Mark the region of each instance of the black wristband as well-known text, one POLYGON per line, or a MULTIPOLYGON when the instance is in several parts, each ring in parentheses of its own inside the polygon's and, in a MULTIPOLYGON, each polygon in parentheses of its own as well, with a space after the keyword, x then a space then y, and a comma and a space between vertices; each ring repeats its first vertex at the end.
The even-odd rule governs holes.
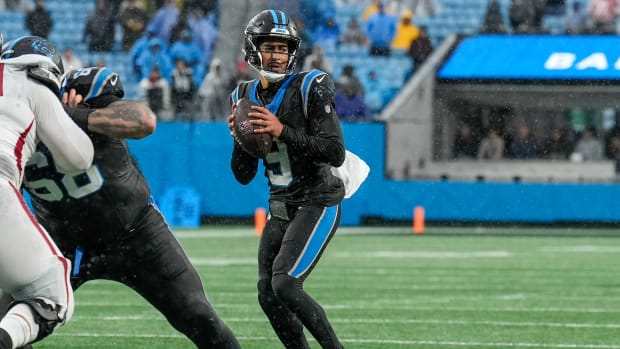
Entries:
POLYGON ((74 121, 79 127, 85 131, 88 131, 88 118, 90 114, 95 110, 90 108, 82 107, 73 107, 65 105, 64 104, 64 108, 67 113, 74 121))

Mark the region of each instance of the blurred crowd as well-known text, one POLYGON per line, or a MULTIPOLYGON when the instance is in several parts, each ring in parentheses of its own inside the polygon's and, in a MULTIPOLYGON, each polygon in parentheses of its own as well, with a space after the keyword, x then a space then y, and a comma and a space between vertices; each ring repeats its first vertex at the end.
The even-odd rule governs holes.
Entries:
MULTIPOLYGON (((396 92, 386 86, 384 71, 390 67, 381 66, 381 61, 377 61, 373 70, 363 66, 364 75, 359 75, 361 68, 358 64, 360 56, 378 57, 403 56, 410 57, 413 67, 420 67, 433 51, 433 45, 425 26, 418 27, 414 22, 414 14, 419 12, 421 17, 432 15, 439 9, 439 3, 435 0, 420 0, 391 2, 378 0, 326 0, 316 1, 302 0, 298 2, 272 0, 272 7, 284 9, 296 21, 302 40, 297 68, 301 70, 320 69, 335 76, 336 92, 336 111, 340 118, 347 121, 360 121, 371 120, 378 115, 396 92), (333 71, 333 64, 326 52, 336 52, 345 47, 354 52, 357 59, 345 62, 340 71, 333 71), (344 28, 338 21, 343 10, 353 14, 348 18, 344 28), (347 9, 364 9, 361 11, 347 11, 347 9)), ((414 72, 408 71, 407 78, 414 72)))
MULTIPOLYGON (((203 119, 225 119, 228 93, 238 81, 253 78, 241 56, 234 72, 224 72, 221 62, 212 59, 214 44, 218 37, 219 3, 215 0, 96 0, 94 9, 87 17, 80 39, 90 52, 123 51, 130 57, 132 76, 124 76, 138 86, 139 97, 151 105, 161 120, 185 120, 196 114, 203 119), (122 33, 120 43, 112 33, 119 27, 122 33)), ((336 86, 337 113, 345 121, 371 120, 381 112, 398 90, 386 86, 390 83, 385 60, 377 60, 373 67, 361 66, 359 58, 338 65, 330 61, 333 53, 346 48, 357 58, 361 55, 375 58, 409 57, 413 69, 407 71, 405 81, 422 65, 435 49, 425 24, 424 18, 441 15, 443 8, 440 0, 401 0, 397 1, 367 0, 272 0, 270 6, 286 11, 296 22, 302 39, 297 66, 298 70, 320 69, 334 75, 336 86), (341 18, 344 12, 348 16, 345 23, 341 18)), ((569 34, 616 34, 619 0, 511 0, 508 8, 501 8, 507 1, 490 0, 478 32, 499 34, 518 33, 544 33, 549 30, 543 26, 544 15, 563 16, 565 32, 569 34)), ((48 37, 54 25, 52 17, 43 0, 0 0, 0 9, 25 11, 25 26, 34 35, 48 37)), ((68 68, 75 69, 85 65, 106 65, 106 61, 83 62, 71 47, 65 47, 65 63, 68 68)))
MULTIPOLYGON (((148 103, 154 109, 161 120, 184 120, 199 114, 200 110, 209 98, 213 89, 208 83, 217 83, 219 68, 211 65, 214 44, 219 34, 217 27, 218 15, 218 0, 95 0, 95 9, 86 17, 80 39, 90 53, 123 52, 130 60, 132 76, 123 76, 123 80, 139 85, 139 98, 148 103), (115 34, 116 28, 120 28, 121 38, 119 43, 115 34)), ((54 25, 54 18, 43 0, 30 1, 24 0, 0 0, 0 9, 25 12, 24 25, 30 34, 48 38, 54 25)), ((77 69, 87 66, 105 66, 110 63, 99 57, 96 61, 83 61, 72 47, 64 47, 63 52, 63 61, 66 70, 77 69)), ((208 114, 223 120, 225 113, 220 110, 217 114, 208 114)))
POLYGON ((479 33, 496 34, 514 33, 519 34, 529 34, 546 33, 550 30, 544 26, 543 19, 545 15, 559 16, 562 20, 561 27, 561 32, 569 35, 590 34, 617 34, 620 24, 618 20, 620 12, 619 1, 615 0, 512 0, 505 15, 498 0, 491 0, 488 5, 482 25, 479 29, 479 33))
POLYGON ((457 159, 499 160, 507 159, 528 160, 536 159, 557 160, 567 160, 575 162, 583 162, 613 160, 618 164, 617 169, 620 170, 620 114, 610 108, 598 110, 579 108, 572 108, 553 115, 533 115, 529 118, 515 118, 511 116, 511 110, 504 108, 473 108, 457 123, 452 146, 452 158, 457 159))

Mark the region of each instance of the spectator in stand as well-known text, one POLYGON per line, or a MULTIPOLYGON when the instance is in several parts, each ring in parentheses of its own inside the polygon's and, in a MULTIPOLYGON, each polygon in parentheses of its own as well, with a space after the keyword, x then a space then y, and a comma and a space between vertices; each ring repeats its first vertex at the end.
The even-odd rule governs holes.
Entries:
MULTIPOLYGON (((150 40, 155 37, 155 33, 147 30, 134 44, 129 52, 130 57, 133 71, 135 78, 138 83, 142 78, 142 74, 139 63, 139 59, 142 54, 148 50, 150 40)), ((164 47, 164 52, 166 49, 164 47)))
POLYGON ((618 0, 590 0, 588 7, 588 13, 592 21, 593 27, 592 29, 595 34, 615 34, 616 30, 615 25, 618 8, 618 0))
POLYGON ((153 67, 158 66, 161 76, 165 78, 166 80, 171 81, 171 74, 174 67, 171 59, 167 52, 163 48, 160 38, 154 37, 149 42, 149 49, 143 52, 138 59, 138 63, 141 73, 141 78, 149 76, 153 67))
POLYGON ((576 144, 572 156, 571 154, 571 159, 578 161, 599 161, 603 159, 603 148, 602 143, 598 137, 597 131, 594 126, 587 126, 581 133, 581 135, 576 144))
POLYGON ((88 17, 85 24, 82 41, 88 44, 89 51, 94 52, 110 52, 114 43, 114 35, 109 34, 114 32, 114 19, 110 17, 110 13, 106 5, 106 0, 96 0, 95 9, 88 17))
POLYGON ((574 1, 572 5, 566 16, 566 33, 576 35, 583 34, 587 32, 588 19, 586 14, 584 8, 580 2, 574 1))
POLYGON ((169 121, 172 119, 172 114, 170 111, 170 87, 168 81, 161 76, 160 71, 158 67, 152 67, 148 76, 143 79, 139 82, 140 99, 145 101, 150 108, 157 116, 158 120, 169 121))
POLYGON ((378 76, 375 70, 370 70, 366 78, 363 83, 364 91, 364 101, 367 108, 367 113, 371 116, 375 116, 379 114, 382 110, 387 100, 387 94, 386 89, 384 85, 378 76))
POLYGON ((362 121, 366 119, 366 108, 363 96, 352 94, 352 90, 336 90, 335 95, 336 113, 339 119, 345 121, 362 121))
POLYGON ((139 0, 125 0, 121 5, 119 12, 119 21, 122 31, 122 41, 121 46, 124 52, 129 52, 134 44, 142 35, 145 29, 148 19, 144 4, 139 0))
POLYGON ((225 74, 221 62, 218 58, 214 58, 211 63, 209 71, 203 80, 198 93, 201 100, 201 118, 205 120, 224 120, 229 112, 229 102, 230 80, 225 74))
POLYGON ((370 43, 370 55, 386 56, 390 56, 390 45, 395 36, 397 27, 397 20, 393 15, 386 13, 383 3, 379 2, 377 5, 379 11, 369 17, 366 23, 366 34, 370 43))
POLYGON ((404 52, 407 52, 411 45, 413 41, 419 37, 420 31, 418 27, 414 25, 412 21, 413 13, 409 10, 405 10, 403 13, 394 38, 391 44, 391 48, 394 50, 400 50, 404 52))
POLYGON ((183 32, 187 31, 191 31, 191 28, 188 22, 188 13, 186 10, 182 10, 179 15, 177 21, 170 31, 168 45, 171 46, 176 42, 181 40, 181 36, 183 32))
POLYGON ((538 152, 538 146, 537 141, 532 132, 529 126, 525 125, 520 125, 517 130, 517 134, 513 139, 509 146, 509 152, 512 158, 517 159, 532 159, 537 158, 538 152))
POLYGON ((82 69, 83 65, 80 59, 75 56, 72 48, 70 47, 66 47, 63 52, 62 61, 64 69, 68 72, 72 70, 82 69))
POLYGON ((197 88, 201 84, 205 74, 205 64, 204 57, 200 48, 196 43, 192 41, 192 35, 189 28, 181 32, 179 41, 172 43, 169 54, 170 54, 172 60, 182 59, 188 67, 192 69, 194 75, 193 78, 197 88))
POLYGON ((503 158, 503 154, 505 149, 505 142, 498 130, 490 128, 486 137, 483 138, 478 149, 477 154, 477 158, 483 160, 499 160, 503 158))
POLYGON ((37 36, 44 38, 48 38, 50 32, 53 26, 53 20, 50 13, 46 8, 43 0, 37 0, 35 4, 35 8, 27 13, 25 17, 25 27, 29 30, 32 35, 37 36))
POLYGON ((353 65, 347 64, 342 68, 342 73, 339 78, 335 82, 335 87, 337 91, 347 91, 349 95, 359 95, 364 96, 364 88, 359 79, 356 75, 353 65))
POLYGON ((354 121, 362 120, 366 118, 367 112, 364 97, 364 89, 359 79, 355 74, 353 65, 348 64, 343 67, 342 74, 335 82, 336 113, 341 120, 354 121))
POLYGON ((341 34, 339 40, 341 45, 349 45, 366 46, 368 43, 368 39, 365 34, 361 29, 358 22, 357 18, 353 17, 349 21, 346 28, 341 34))
POLYGON ((324 20, 316 27, 312 36, 314 45, 319 45, 326 49, 333 49, 337 47, 339 43, 340 33, 341 35, 340 29, 336 21, 334 13, 328 13, 324 16, 324 20))
POLYGON ((411 58, 413 62, 413 68, 418 69, 426 60, 432 53, 434 49, 433 44, 428 34, 426 26, 420 26, 420 34, 418 38, 412 42, 410 47, 408 53, 411 58))
POLYGON ((320 46, 315 44, 313 48, 312 54, 306 57, 305 61, 303 62, 303 66, 302 71, 308 71, 314 69, 318 69, 323 71, 327 73, 332 73, 332 64, 324 54, 323 48, 320 46))
POLYGON ((572 145, 565 128, 555 127, 550 130, 548 137, 545 140, 543 146, 543 150, 542 154, 543 158, 547 159, 556 160, 566 160, 570 154, 572 150, 572 145))
POLYGON ((195 93, 197 89, 193 77, 193 72, 191 68, 187 66, 184 60, 178 57, 175 61, 175 67, 172 72, 171 97, 174 112, 175 120, 189 120, 193 118, 192 114, 194 102, 195 93))
POLYGON ((480 141, 468 123, 463 122, 457 127, 457 131, 453 143, 453 158, 458 159, 475 159, 477 156, 478 148, 480 145, 480 141))
POLYGON ((479 30, 479 33, 488 34, 505 34, 509 32, 505 24, 503 15, 501 12, 500 3, 496 0, 492 0, 489 4, 487 8, 483 23, 479 30))
POLYGON ((219 32, 217 28, 204 11, 199 8, 189 11, 188 18, 188 23, 192 31, 192 36, 193 40, 202 50, 204 62, 209 63, 212 57, 213 46, 216 40, 219 36, 219 32))
POLYGON ((545 9, 546 5, 545 0, 513 0, 509 8, 509 19, 514 33, 543 33, 542 23, 542 19, 545 13, 545 9))
POLYGON ((157 37, 164 43, 168 44, 171 30, 176 23, 177 23, 180 12, 175 1, 173 0, 164 0, 163 5, 156 12, 154 16, 147 25, 147 31, 154 32, 157 37))
POLYGON ((616 161, 616 172, 619 173, 620 171, 620 127, 618 125, 608 132, 605 143, 605 156, 610 159, 616 161))

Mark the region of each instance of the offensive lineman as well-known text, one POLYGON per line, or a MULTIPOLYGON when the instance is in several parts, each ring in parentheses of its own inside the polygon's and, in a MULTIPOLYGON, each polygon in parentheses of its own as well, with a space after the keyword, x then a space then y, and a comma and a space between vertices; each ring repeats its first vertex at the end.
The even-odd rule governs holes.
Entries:
POLYGON ((71 115, 79 126, 86 130, 95 145, 95 158, 92 166, 82 173, 69 175, 57 168, 55 160, 44 147, 38 148, 36 154, 25 169, 25 186, 31 195, 36 217, 48 230, 60 248, 74 264, 71 282, 75 289, 89 280, 102 279, 118 281, 132 288, 160 311, 176 329, 186 335, 198 348, 221 349, 239 349, 240 345, 230 329, 219 317, 207 299, 199 275, 152 200, 148 184, 129 152, 125 138, 143 138, 155 130, 155 115, 144 104, 122 100, 124 93, 119 76, 106 68, 84 68, 69 73, 63 87, 63 100, 71 105, 80 102, 80 95, 86 107, 69 107, 71 115), (79 179, 72 186, 65 185, 69 176, 79 179))
POLYGON ((69 280, 71 262, 63 256, 48 234, 32 216, 19 190, 24 176, 24 167, 33 154, 37 145, 43 142, 54 156, 57 167, 67 172, 83 171, 89 167, 93 158, 93 144, 83 131, 68 117, 56 95, 59 89, 64 71, 60 52, 48 41, 40 37, 27 36, 19 38, 4 45, 0 58, 0 219, 3 228, 0 237, 0 289, 12 295, 14 301, 0 322, 0 349, 14 349, 42 339, 51 334, 55 328, 68 322, 72 316, 74 305, 73 292, 69 280))
MULTIPOLYGON (((258 300, 280 341, 289 349, 310 349, 303 332, 304 325, 323 348, 343 348, 323 309, 303 288, 303 283, 317 263, 339 224, 341 202, 345 194, 344 182, 333 175, 330 168, 341 166, 345 160, 345 150, 343 136, 335 110, 334 85, 329 75, 319 70, 297 74, 293 73, 300 41, 295 25, 283 11, 265 10, 253 17, 246 26, 244 51, 246 62, 259 73, 259 79, 241 83, 232 93, 233 108, 238 99, 247 98, 258 104, 248 115, 257 118, 251 122, 265 127, 258 132, 271 134, 274 139, 272 150, 263 161, 270 188, 269 209, 270 214, 261 236, 258 254, 258 300)), ((240 183, 247 184, 257 175, 258 159, 246 153, 235 140, 231 162, 232 171, 240 183)), ((230 133, 234 137, 234 115, 228 115, 230 133)))

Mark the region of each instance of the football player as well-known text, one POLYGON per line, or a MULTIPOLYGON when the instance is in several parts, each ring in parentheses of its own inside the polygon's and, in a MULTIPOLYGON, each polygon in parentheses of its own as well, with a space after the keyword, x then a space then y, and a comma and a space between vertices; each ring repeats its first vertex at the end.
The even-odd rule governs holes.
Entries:
MULTIPOLYGON (((345 159, 344 141, 338 118, 335 112, 334 83, 327 73, 317 70, 295 74, 294 69, 301 41, 294 23, 283 11, 264 10, 251 19, 245 29, 244 53, 246 62, 259 73, 259 79, 240 83, 231 95, 233 106, 241 98, 247 98, 258 104, 248 115, 255 118, 251 123, 265 127, 254 132, 271 134, 274 139, 270 153, 262 160, 270 189, 268 220, 261 235, 258 254, 258 299, 275 332, 286 348, 297 349, 310 349, 303 332, 304 326, 324 348, 343 348, 324 310, 303 288, 304 281, 316 265, 339 225, 341 202, 345 194, 343 181, 332 174, 331 168, 341 166, 345 159)), ((256 176, 259 159, 244 151, 235 139, 231 162, 232 171, 240 183, 247 184, 256 176)), ((230 134, 234 137, 234 114, 228 116, 230 134)))
POLYGON ((119 75, 106 68, 85 68, 68 73, 63 86, 63 100, 72 105, 82 100, 82 105, 68 107, 70 114, 92 139, 95 149, 93 165, 81 173, 69 173, 58 167, 58 160, 42 145, 25 168, 25 187, 31 196, 36 218, 50 233, 60 248, 73 263, 71 282, 75 290, 88 280, 101 279, 112 280, 125 284, 137 292, 162 313, 174 328, 186 335, 199 348, 216 348, 227 349, 240 348, 239 343, 227 325, 223 322, 207 299, 200 277, 152 199, 148 183, 130 154, 125 138, 143 138, 155 130, 155 115, 144 104, 122 100, 124 92, 119 75))
POLYGON ((15 301, 8 305, 8 310, 0 321, 0 349, 14 349, 45 338, 58 326, 64 324, 71 319, 74 306, 73 292, 69 279, 71 262, 63 256, 47 232, 32 216, 19 190, 21 186, 27 161, 33 157, 37 144, 45 143, 60 170, 68 172, 84 171, 91 165, 94 150, 91 140, 68 116, 56 95, 59 89, 64 71, 60 52, 48 41, 40 37, 24 36, 9 42, 3 46, 0 55, 0 223, 3 227, 0 237, 0 289, 11 295, 15 301))

